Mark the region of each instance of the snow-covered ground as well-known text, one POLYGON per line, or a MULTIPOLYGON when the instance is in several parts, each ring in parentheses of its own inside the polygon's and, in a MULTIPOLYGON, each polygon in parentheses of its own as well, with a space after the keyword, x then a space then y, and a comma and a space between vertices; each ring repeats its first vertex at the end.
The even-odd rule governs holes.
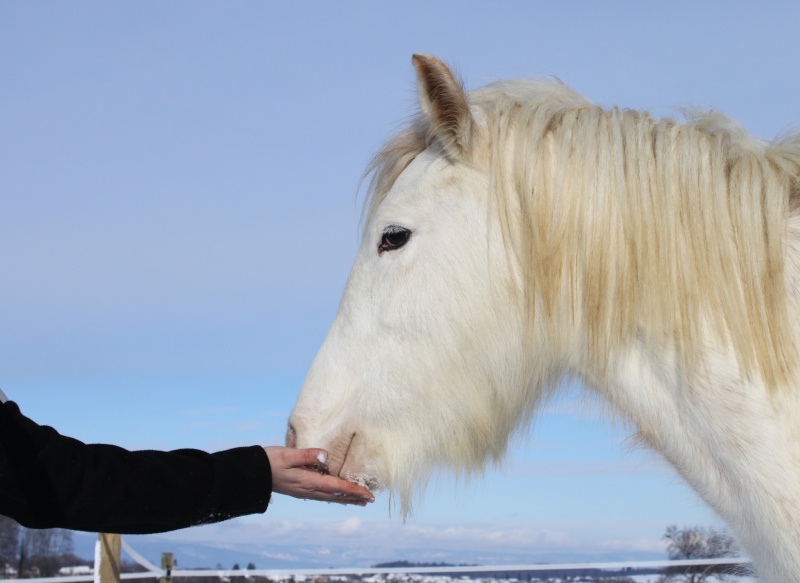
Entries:
MULTIPOLYGON (((519 579, 479 578, 471 579, 464 577, 459 577, 415 575, 394 575, 390 576, 379 575, 361 578, 362 583, 519 583, 519 579)), ((596 583, 603 580, 595 577, 573 578, 567 579, 553 578, 531 579, 531 583, 596 583)), ((628 578, 636 583, 657 583, 660 575, 636 575, 628 578)), ((725 583, 757 583, 757 578, 746 576, 728 576, 725 583)), ((720 580, 713 576, 707 579, 707 583, 720 583, 720 580)))
MULTIPOLYGON (((758 583, 756 578, 745 576, 730 576, 724 581, 727 583, 758 583)), ((654 575, 642 575, 630 577, 635 583, 656 583, 658 576, 654 575)), ((708 578, 706 583, 718 583, 721 581, 715 577, 708 578)), ((578 583, 576 580, 570 583, 578 583)))
MULTIPOLYGON (((466 576, 455 577, 438 575, 400 574, 386 575, 382 574, 357 578, 345 575, 335 576, 313 576, 299 575, 281 581, 289 581, 293 579, 294 583, 352 583, 359 580, 363 583, 599 583, 604 580, 598 577, 570 578, 544 577, 521 581, 516 578, 470 578, 466 576)), ((59 572, 59 576, 71 576, 92 574, 93 568, 85 566, 62 568, 59 572)), ((630 576, 626 579, 637 583, 658 583, 659 575, 651 574, 630 576)), ((728 576, 725 583, 757 583, 757 578, 746 576, 728 576)), ((231 577, 223 576, 216 579, 211 578, 220 574, 215 570, 209 570, 209 581, 220 581, 227 582, 231 581, 231 577)), ((706 583, 722 583, 715 576, 708 578, 706 583)), ((609 575, 609 579, 621 580, 618 576, 609 575)), ((265 579, 252 578, 257 582, 265 579)))

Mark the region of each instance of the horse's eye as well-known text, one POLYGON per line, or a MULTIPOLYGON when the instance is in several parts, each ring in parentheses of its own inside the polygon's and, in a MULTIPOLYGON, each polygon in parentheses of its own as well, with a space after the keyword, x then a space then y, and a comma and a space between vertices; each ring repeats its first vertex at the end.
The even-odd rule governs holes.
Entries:
POLYGON ((390 251, 398 249, 407 243, 411 235, 411 231, 401 227, 389 227, 384 231, 378 249, 379 254, 385 251, 390 251))

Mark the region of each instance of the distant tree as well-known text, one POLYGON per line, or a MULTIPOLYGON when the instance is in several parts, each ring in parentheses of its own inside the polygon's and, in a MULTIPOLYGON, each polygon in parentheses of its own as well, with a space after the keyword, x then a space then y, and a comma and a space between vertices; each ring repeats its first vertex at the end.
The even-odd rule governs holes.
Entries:
POLYGON ((68 556, 72 556, 74 552, 73 533, 71 530, 63 529, 52 529, 53 535, 51 542, 50 553, 60 557, 68 556))
MULTIPOLYGON (((230 579, 230 583, 244 583, 245 579, 244 577, 240 576, 232 576, 230 579)), ((241 566, 238 562, 233 564, 232 569, 233 570, 241 570, 241 566)))
POLYGON ((63 564, 65 559, 69 561, 74 561, 72 532, 64 529, 24 529, 21 539, 18 565, 20 575, 50 577, 56 575, 59 569, 63 564))
POLYGON ((254 570, 256 569, 256 565, 252 562, 249 562, 247 566, 247 570, 254 570))
MULTIPOLYGON (((673 524, 666 529, 662 539, 666 541, 669 560, 707 559, 739 556, 740 550, 734 538, 726 532, 703 528, 698 526, 679 529, 673 524)), ((727 575, 737 570, 737 566, 723 565, 704 565, 700 566, 676 567, 669 568, 666 574, 658 580, 663 582, 701 583, 707 580, 709 576, 713 575, 719 580, 726 581, 727 575)))
POLYGON ((10 518, 0 515, 0 569, 5 574, 6 566, 11 567, 16 566, 20 541, 20 537, 21 527, 17 522, 10 518))

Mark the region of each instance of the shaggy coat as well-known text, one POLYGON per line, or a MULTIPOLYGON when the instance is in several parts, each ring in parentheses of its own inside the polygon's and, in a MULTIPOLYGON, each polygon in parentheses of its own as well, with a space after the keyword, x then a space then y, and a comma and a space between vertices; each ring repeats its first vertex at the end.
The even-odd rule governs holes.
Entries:
POLYGON ((635 427, 637 441, 662 455, 733 528, 766 582, 800 581, 800 441, 797 337, 800 278, 800 138, 795 135, 764 144, 718 113, 688 114, 686 123, 654 119, 643 112, 599 108, 561 84, 530 81, 500 82, 467 94, 446 65, 432 57, 415 54, 421 113, 374 157, 362 241, 334 324, 307 376, 290 422, 289 444, 328 448, 330 469, 353 480, 392 488, 408 513, 414 491, 439 466, 467 474, 501 458, 511 435, 525 428, 537 407, 568 375, 579 379, 603 396, 615 412, 635 427))

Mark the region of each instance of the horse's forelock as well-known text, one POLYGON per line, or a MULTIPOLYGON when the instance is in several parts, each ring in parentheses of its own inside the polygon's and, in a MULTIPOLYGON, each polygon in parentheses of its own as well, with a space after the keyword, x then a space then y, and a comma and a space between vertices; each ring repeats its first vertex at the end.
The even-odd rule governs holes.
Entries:
POLYGON ((397 134, 389 139, 381 150, 373 156, 363 176, 362 180, 369 178, 368 186, 362 212, 362 225, 365 229, 370 223, 376 211, 388 194, 392 186, 403 171, 428 145, 429 135, 428 124, 423 116, 419 115, 411 119, 407 126, 397 134))

